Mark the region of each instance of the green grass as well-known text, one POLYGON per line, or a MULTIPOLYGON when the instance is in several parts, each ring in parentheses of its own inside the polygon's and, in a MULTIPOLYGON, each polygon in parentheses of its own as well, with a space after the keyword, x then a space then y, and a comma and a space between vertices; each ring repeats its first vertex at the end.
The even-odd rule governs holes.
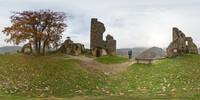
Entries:
MULTIPOLYGON (((135 64, 129 67, 127 71, 121 72, 117 74, 109 76, 100 71, 96 70, 89 70, 80 66, 81 60, 71 59, 56 59, 54 58, 61 55, 54 54, 43 56, 33 56, 35 55, 28 56, 20 54, 12 54, 10 55, 0 55, 0 97, 5 98, 46 98, 50 97, 67 98, 83 98, 87 98, 84 96, 89 96, 90 100, 94 99, 97 100, 104 100, 108 99, 111 100, 122 99, 129 100, 134 98, 139 99, 154 99, 158 98, 171 99, 196 99, 200 98, 200 55, 182 55, 178 57, 168 58, 160 61, 155 64, 135 64)), ((111 61, 115 59, 118 60, 122 58, 118 58, 115 56, 108 56, 110 57, 103 56, 103 58, 111 61)))
POLYGON ((127 72, 123 72, 119 74, 114 77, 111 83, 116 83, 110 85, 111 90, 116 90, 112 92, 120 93, 118 92, 125 94, 123 95, 128 95, 128 98, 134 97, 132 98, 138 97, 157 98, 164 97, 168 98, 177 97, 184 99, 185 98, 200 98, 200 55, 181 55, 180 57, 168 58, 158 62, 155 64, 135 64, 129 67, 127 72))
POLYGON ((85 56, 90 58, 94 58, 94 57, 91 53, 90 51, 86 51, 82 53, 81 54, 81 55, 85 55, 85 56))
MULTIPOLYGON (((59 52, 55 50, 56 51, 51 51, 45 52, 45 55, 43 56, 50 56, 63 57, 67 55, 63 53, 61 53, 59 52)), ((44 55, 40 55, 38 56, 42 56, 44 55)))
POLYGON ((124 57, 116 56, 102 56, 98 58, 97 57, 97 61, 105 64, 118 64, 129 61, 130 60, 124 57))
POLYGON ((85 95, 97 95, 101 93, 96 89, 96 86, 100 87, 98 88, 104 87, 105 83, 105 78, 108 76, 104 75, 104 73, 99 71, 89 72, 80 68, 79 63, 80 65, 80 60, 71 59, 65 60, 67 59, 54 59, 52 55, 50 56, 28 56, 19 54, 16 54, 12 55, 0 55, 0 83, 2 83, 0 86, 0 96, 4 97, 15 97, 13 98, 22 97, 49 97, 53 96, 58 97, 71 97, 85 95))

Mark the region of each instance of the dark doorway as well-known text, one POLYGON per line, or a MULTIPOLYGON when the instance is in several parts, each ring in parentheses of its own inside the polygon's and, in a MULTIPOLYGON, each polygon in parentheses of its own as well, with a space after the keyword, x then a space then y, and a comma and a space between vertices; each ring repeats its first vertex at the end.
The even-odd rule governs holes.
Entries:
POLYGON ((96 53, 96 57, 100 57, 101 55, 100 49, 97 49, 96 53))
POLYGON ((182 53, 180 49, 179 52, 180 55, 182 53))
POLYGON ((184 47, 182 47, 182 55, 184 52, 184 47))

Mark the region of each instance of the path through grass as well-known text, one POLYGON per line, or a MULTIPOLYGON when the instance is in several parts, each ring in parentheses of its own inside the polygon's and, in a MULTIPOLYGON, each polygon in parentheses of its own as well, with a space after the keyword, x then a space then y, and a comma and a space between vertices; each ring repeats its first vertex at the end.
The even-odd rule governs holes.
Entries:
POLYGON ((102 56, 98 58, 97 57, 97 61, 105 64, 118 64, 123 63, 129 61, 127 58, 118 56, 102 56))

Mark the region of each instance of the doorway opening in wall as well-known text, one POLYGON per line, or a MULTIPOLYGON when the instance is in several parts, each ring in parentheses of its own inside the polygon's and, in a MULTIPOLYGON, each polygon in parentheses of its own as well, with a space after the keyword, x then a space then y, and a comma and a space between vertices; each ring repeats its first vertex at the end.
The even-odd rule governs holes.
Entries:
POLYGON ((186 46, 188 46, 188 41, 186 41, 186 46))
POLYGON ((180 55, 182 53, 180 49, 179 52, 180 55))
POLYGON ((183 55, 184 51, 184 47, 182 47, 182 52, 181 52, 183 55))
POLYGON ((188 53, 191 53, 191 50, 189 50, 188 53))
POLYGON ((97 49, 96 53, 96 57, 100 57, 101 55, 100 49, 97 49))

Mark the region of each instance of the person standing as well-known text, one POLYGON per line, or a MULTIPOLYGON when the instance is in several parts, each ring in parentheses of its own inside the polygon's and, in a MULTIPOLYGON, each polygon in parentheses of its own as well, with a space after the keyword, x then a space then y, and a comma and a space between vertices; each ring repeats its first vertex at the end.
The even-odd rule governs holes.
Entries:
POLYGON ((132 59, 132 50, 130 50, 128 51, 129 59, 132 59))

